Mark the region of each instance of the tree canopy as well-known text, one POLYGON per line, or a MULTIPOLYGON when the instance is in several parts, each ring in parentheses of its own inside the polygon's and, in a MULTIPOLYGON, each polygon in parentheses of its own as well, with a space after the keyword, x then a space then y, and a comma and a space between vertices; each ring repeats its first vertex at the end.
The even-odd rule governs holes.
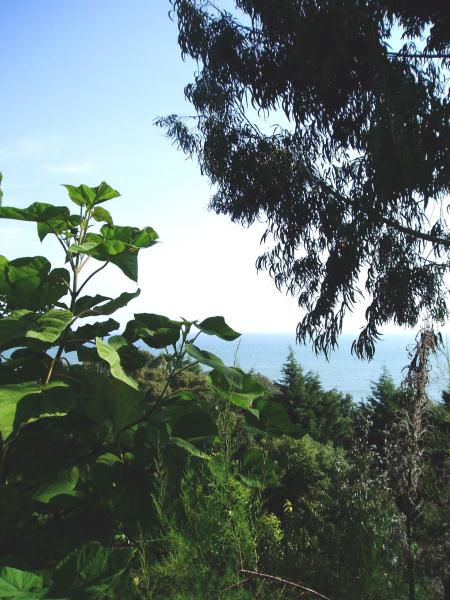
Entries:
POLYGON ((215 185, 210 207, 247 226, 258 219, 267 225, 263 240, 272 244, 257 260, 257 268, 269 271, 277 286, 296 297, 303 316, 296 330, 299 341, 313 340, 316 351, 328 351, 336 345, 345 316, 361 298, 366 302, 366 323, 353 347, 359 356, 372 356, 383 324, 390 321, 402 326, 415 326, 424 315, 439 323, 448 316, 446 277, 450 239, 446 218, 450 183, 448 78, 450 62, 450 21, 444 0, 426 2, 395 0, 235 0, 232 13, 207 0, 172 0, 173 14, 178 23, 180 52, 198 63, 194 81, 184 89, 195 115, 166 117, 158 121, 186 154, 197 159, 202 172, 215 185))

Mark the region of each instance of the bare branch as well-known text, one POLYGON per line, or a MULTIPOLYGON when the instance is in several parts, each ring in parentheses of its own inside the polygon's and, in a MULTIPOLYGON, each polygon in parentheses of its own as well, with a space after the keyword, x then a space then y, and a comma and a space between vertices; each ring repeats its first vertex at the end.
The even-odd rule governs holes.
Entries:
POLYGON ((305 591, 317 596, 323 600, 331 600, 329 598, 316 591, 301 584, 289 581, 279 577, 263 573, 252 571, 245 569, 240 569, 240 573, 244 575, 248 575, 265 579, 283 584, 283 585, 293 587, 303 591, 305 591))

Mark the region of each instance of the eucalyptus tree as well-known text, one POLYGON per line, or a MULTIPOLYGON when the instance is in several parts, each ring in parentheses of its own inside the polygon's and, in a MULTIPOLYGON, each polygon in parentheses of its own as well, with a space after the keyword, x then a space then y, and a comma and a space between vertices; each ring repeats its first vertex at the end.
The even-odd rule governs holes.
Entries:
POLYGON ((277 287, 295 296, 304 314, 296 330, 299 341, 313 340, 316 351, 328 351, 336 345, 345 315, 362 299, 366 304, 366 323, 353 347, 359 356, 372 356, 381 326, 388 321, 414 327, 424 314, 439 323, 448 316, 446 277, 450 237, 445 216, 450 181, 448 80, 450 61, 450 21, 444 0, 427 2, 388 0, 235 0, 226 11, 223 2, 214 4, 208 0, 172 0, 172 15, 178 22, 181 55, 197 62, 194 82, 186 86, 184 94, 195 110, 192 116, 168 116, 158 121, 186 154, 197 159, 202 172, 215 185, 210 207, 247 226, 260 219, 267 226, 262 240, 273 243, 257 260, 257 268, 269 271, 277 287))

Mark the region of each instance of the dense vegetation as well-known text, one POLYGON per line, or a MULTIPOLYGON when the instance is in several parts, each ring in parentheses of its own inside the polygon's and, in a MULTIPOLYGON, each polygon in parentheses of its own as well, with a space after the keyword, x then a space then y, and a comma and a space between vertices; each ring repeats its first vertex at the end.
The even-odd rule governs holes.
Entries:
POLYGON ((435 338, 425 331, 420 338, 403 388, 396 388, 387 372, 382 374, 366 404, 358 406, 340 392, 323 390, 317 375, 303 371, 290 350, 279 383, 230 367, 198 346, 201 336, 214 335, 228 341, 240 336, 218 316, 199 321, 175 320, 150 313, 137 313, 119 335, 111 335, 121 326, 110 316, 140 293, 124 293, 116 298, 85 294, 85 286, 109 262, 137 282, 138 251, 156 244, 158 235, 152 228, 118 227, 102 204, 120 195, 104 182, 98 188, 66 186, 77 211, 38 202, 25 209, 0 206, 0 217, 35 222, 40 240, 54 234, 63 248, 67 268, 53 268, 43 256, 0 260, 0 599, 72 598, 76 599, 129 598, 188 600, 272 598, 328 598, 336 600, 381 600, 450 598, 447 546, 450 395, 444 394, 442 403, 432 404, 424 394, 428 353, 433 349, 435 338), (100 266, 86 272, 94 258, 100 266))

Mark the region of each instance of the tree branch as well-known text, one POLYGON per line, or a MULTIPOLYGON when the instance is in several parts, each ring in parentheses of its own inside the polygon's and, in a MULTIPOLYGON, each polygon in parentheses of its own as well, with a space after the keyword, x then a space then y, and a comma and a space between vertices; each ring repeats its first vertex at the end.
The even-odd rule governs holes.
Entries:
POLYGON ((244 575, 248 575, 261 578, 280 583, 286 586, 290 586, 315 595, 323 600, 329 600, 331 599, 314 590, 300 584, 296 583, 280 578, 280 577, 258 572, 252 571, 245 569, 240 569, 240 573, 244 575))
POLYGON ((432 243, 441 245, 450 248, 450 239, 442 238, 434 236, 428 233, 416 230, 402 225, 396 221, 392 219, 383 219, 386 225, 390 226, 399 231, 416 238, 431 242, 432 243))
POLYGON ((392 52, 387 52, 388 56, 393 56, 401 58, 412 58, 439 59, 450 59, 450 54, 446 53, 414 53, 392 52))
MULTIPOLYGON (((381 220, 387 225, 397 230, 398 231, 419 239, 443 246, 450 249, 450 238, 443 238, 431 235, 431 234, 402 225, 395 220, 381 216, 381 220)), ((318 177, 314 177, 317 184, 324 189, 323 190, 349 206, 354 207, 354 201, 333 189, 318 177)))

